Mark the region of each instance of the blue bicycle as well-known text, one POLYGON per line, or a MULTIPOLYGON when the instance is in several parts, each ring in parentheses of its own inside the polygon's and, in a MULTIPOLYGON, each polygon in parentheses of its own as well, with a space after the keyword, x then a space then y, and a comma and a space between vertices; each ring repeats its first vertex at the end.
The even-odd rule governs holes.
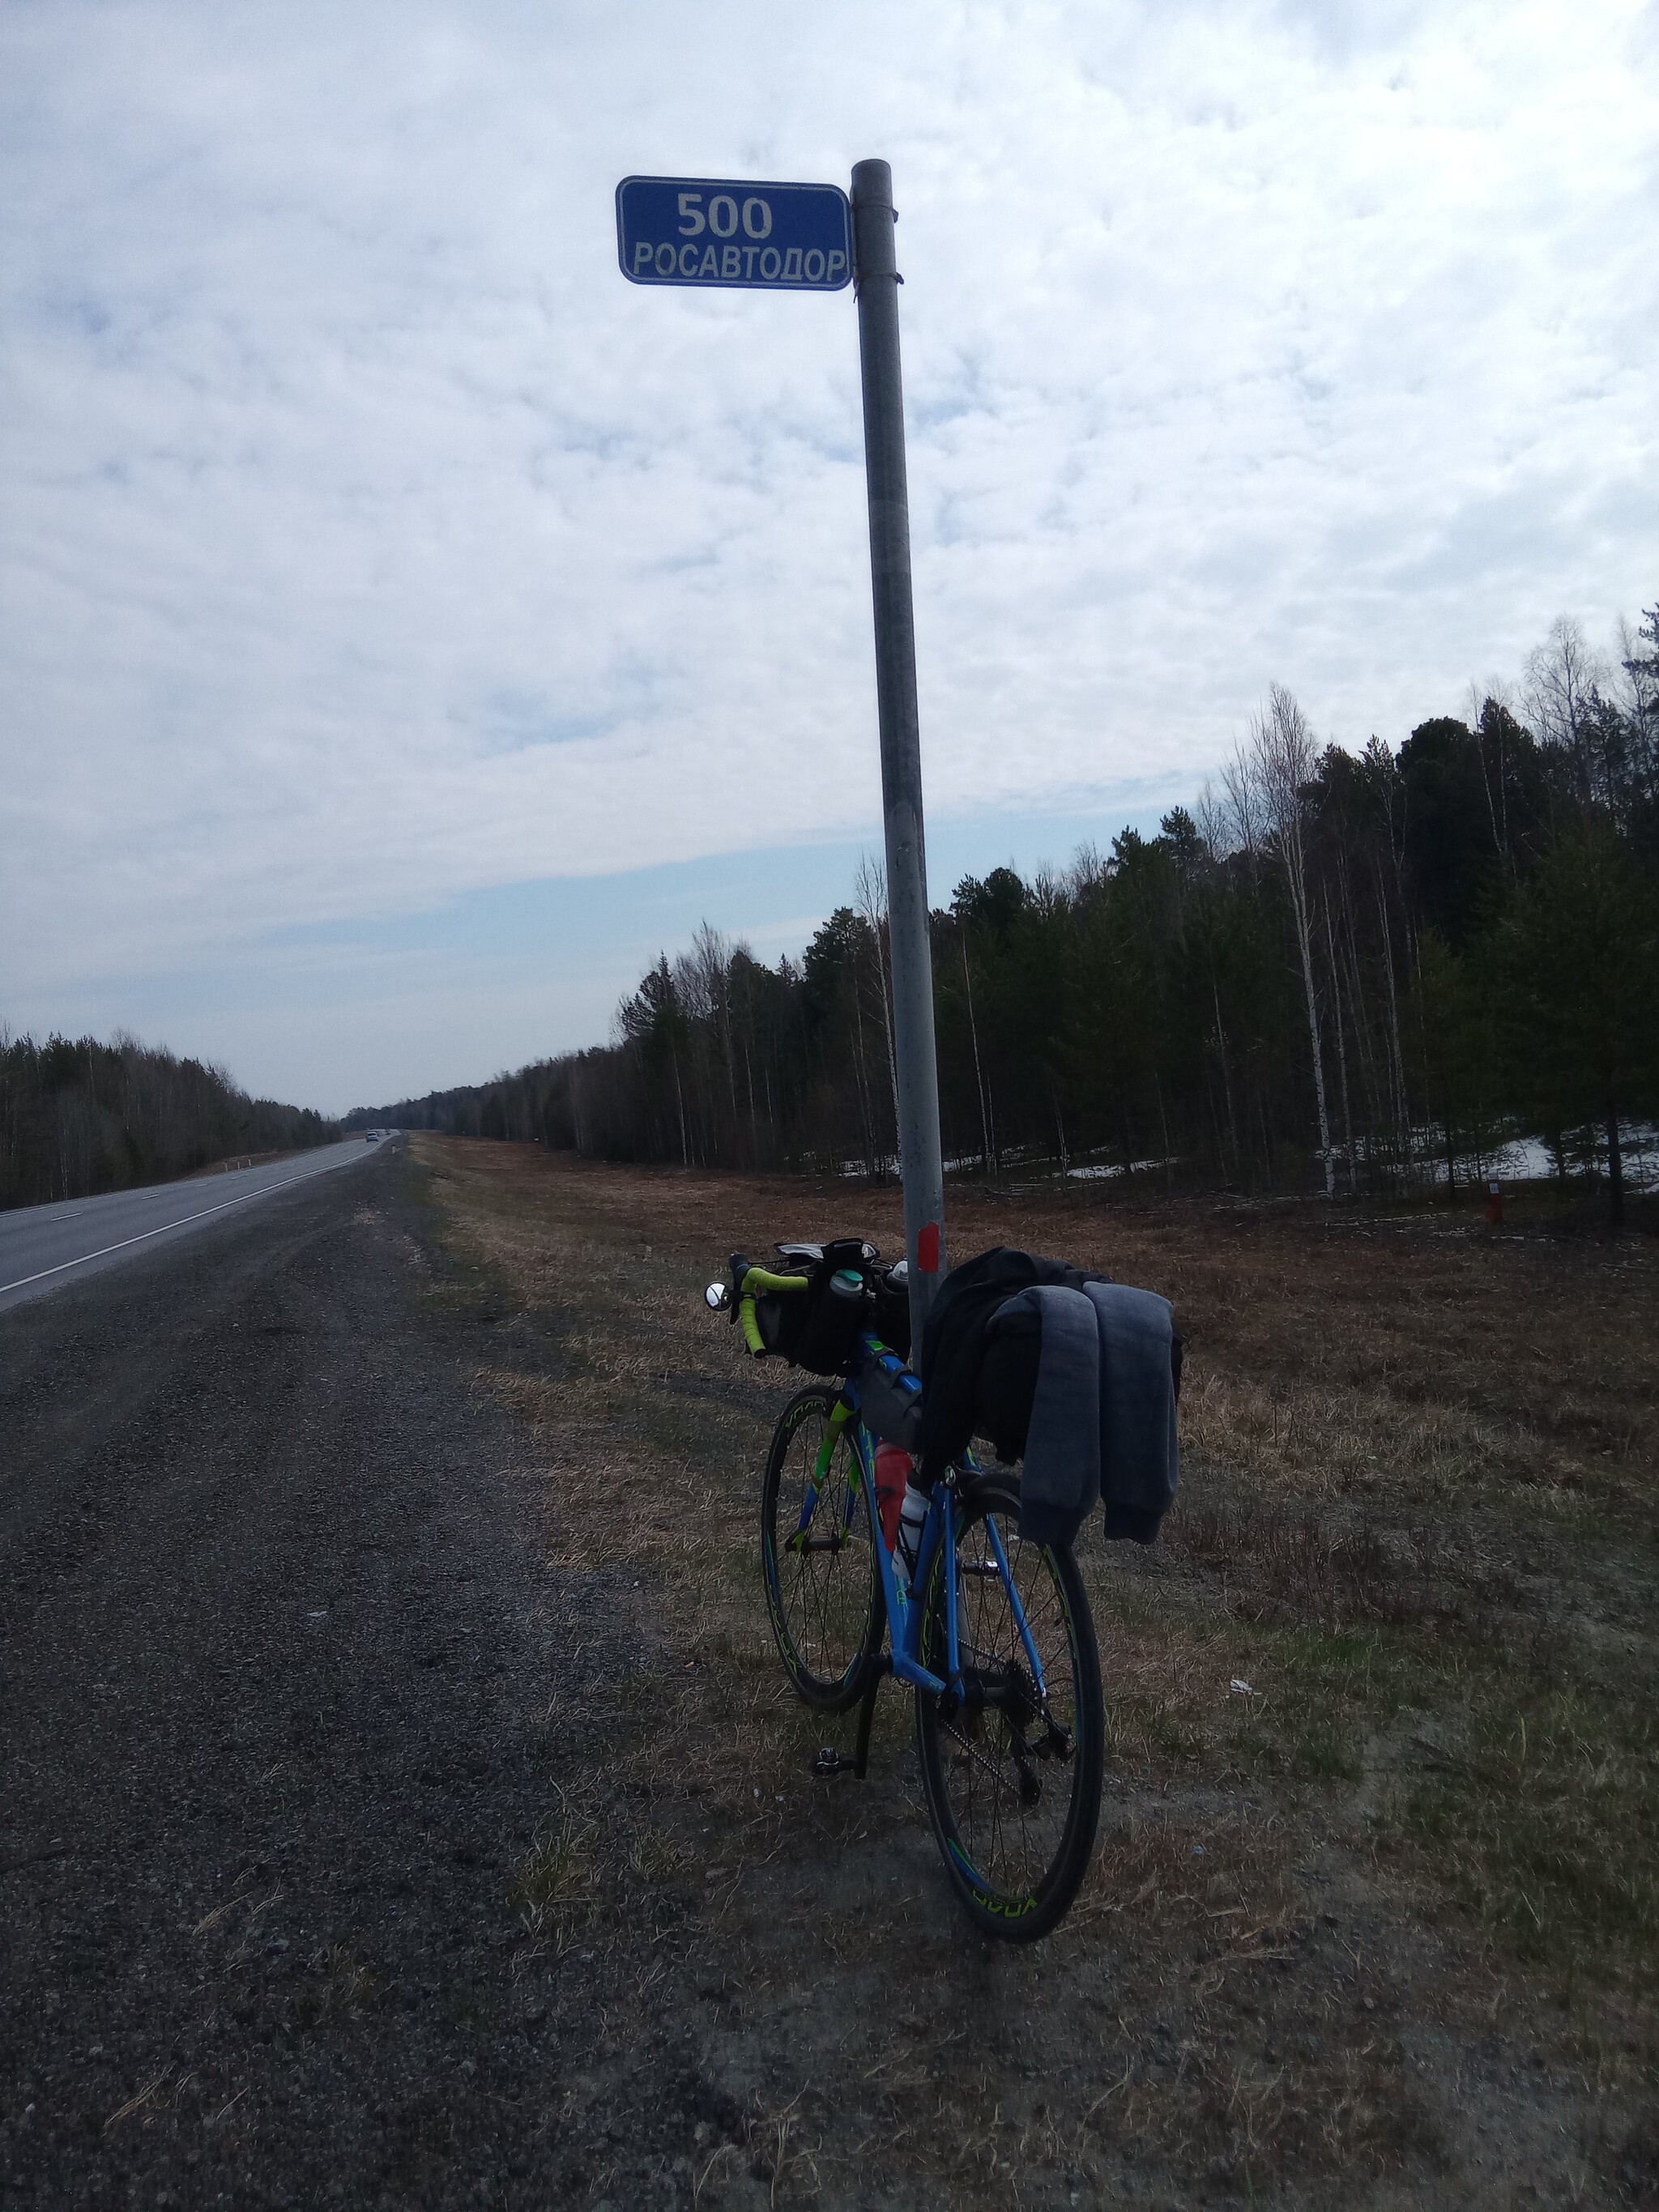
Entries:
POLYGON ((833 1378, 802 1389, 782 1411, 770 1443, 761 1498, 761 1564, 769 1613, 787 1674, 803 1700, 825 1712, 860 1708, 854 1760, 821 1752, 816 1771, 866 1771, 875 1696, 886 1674, 915 1689, 917 1750, 932 1825, 952 1883, 982 1932, 1026 1942, 1049 1933, 1071 1905, 1086 1870, 1097 1826, 1104 1756, 1103 1708, 1096 1636, 1084 1583, 1070 1547, 1028 1545, 1018 1536, 1019 1489, 1012 1469, 981 1468, 969 1452, 933 1486, 910 1561, 884 1526, 878 1496, 877 1452, 883 1441, 914 1449, 921 1383, 877 1330, 881 1317, 902 1311, 902 1293, 872 1246, 779 1245, 785 1273, 732 1255, 731 1281, 708 1286, 709 1306, 735 1311, 751 1352, 787 1352, 833 1378), (789 1334, 801 1312, 815 1344, 789 1334))

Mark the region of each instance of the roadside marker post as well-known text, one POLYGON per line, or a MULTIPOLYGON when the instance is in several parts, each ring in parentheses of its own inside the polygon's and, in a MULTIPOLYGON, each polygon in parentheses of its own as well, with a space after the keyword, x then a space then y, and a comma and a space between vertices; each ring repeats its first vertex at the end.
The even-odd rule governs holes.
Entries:
POLYGON ((869 159, 854 167, 853 197, 893 996, 900 1144, 914 1350, 919 1362, 924 1321, 944 1267, 944 1190, 931 963, 897 298, 898 283, 890 167, 884 161, 869 159))
POLYGON ((733 180, 628 177, 616 190, 618 256, 623 272, 634 283, 800 291, 836 291, 854 279, 857 286, 902 1174, 914 1355, 919 1357, 924 1323, 945 1266, 943 1173, 931 965, 897 299, 898 286, 890 166, 872 159, 854 166, 850 200, 837 186, 733 180))

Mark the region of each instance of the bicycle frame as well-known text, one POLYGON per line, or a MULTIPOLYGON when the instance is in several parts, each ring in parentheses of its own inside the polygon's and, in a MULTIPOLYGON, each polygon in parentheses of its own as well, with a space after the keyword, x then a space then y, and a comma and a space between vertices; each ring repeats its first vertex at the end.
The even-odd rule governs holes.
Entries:
MULTIPOLYGON (((874 1480, 875 1440, 860 1417, 856 1366, 846 1382, 823 1440, 803 1505, 796 1537, 806 1539, 836 1443, 846 1432, 858 1474, 848 1483, 842 1537, 849 1530, 860 1483, 866 1489, 888 1622, 890 1670, 895 1678, 940 1699, 961 1700, 969 1693, 960 1650, 955 1502, 959 1473, 978 1473, 970 1451, 962 1469, 952 1467, 935 1486, 921 1531, 913 1588, 907 1589, 895 1569, 894 1558, 883 1536, 874 1480), (947 1675, 943 1679, 924 1666, 919 1658, 925 1592, 940 1547, 944 1546, 947 1675)), ((1003 1581, 1043 1711, 1048 1704, 1045 1674, 997 1525, 988 1518, 986 1526, 996 1571, 1003 1581)), ((863 1358, 872 1358, 885 1349, 877 1338, 863 1338, 863 1358)))

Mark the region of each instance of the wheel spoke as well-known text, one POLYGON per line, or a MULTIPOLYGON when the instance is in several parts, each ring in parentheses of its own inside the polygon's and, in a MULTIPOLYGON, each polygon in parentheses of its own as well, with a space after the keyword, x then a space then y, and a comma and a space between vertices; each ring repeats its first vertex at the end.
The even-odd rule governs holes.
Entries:
MULTIPOLYGON (((1042 1931, 1070 1900, 1092 1841, 1100 1782, 1097 1727, 1079 1756, 1078 1728, 1084 1661, 1054 1553, 1021 1543, 1016 1533, 1017 1497, 1006 1488, 965 1512, 957 1547, 958 1622, 965 1689, 982 1701, 945 1715, 935 1705, 919 1705, 919 1740, 931 1808, 942 1840, 974 1871, 968 1894, 986 1899, 992 1923, 1005 1932, 1042 1931), (1046 1696, 1041 1697, 1010 1595, 1018 1594, 1041 1666, 1046 1696), (986 1522, 995 1516, 1008 1574, 998 1573, 986 1522), (1072 1746, 1069 1756, 1052 1757, 1053 1728, 1072 1746)), ((929 1585, 926 1646, 934 1672, 946 1671, 943 1564, 929 1585)), ((1098 1712, 1091 1633, 1087 1661, 1091 1714, 1098 1712)))
POLYGON ((768 1566, 774 1601, 774 1620, 785 1662, 797 1690, 811 1703, 832 1705, 842 1702, 849 1685, 856 1696, 859 1663, 876 1632, 874 1570, 867 1510, 860 1496, 848 1516, 849 1485, 855 1466, 852 1444, 844 1432, 837 1436, 821 1480, 814 1480, 835 1401, 828 1392, 815 1392, 794 1401, 775 1437, 763 1506, 770 1540, 768 1566), (796 1541, 809 1499, 813 1505, 804 1541, 796 1541))

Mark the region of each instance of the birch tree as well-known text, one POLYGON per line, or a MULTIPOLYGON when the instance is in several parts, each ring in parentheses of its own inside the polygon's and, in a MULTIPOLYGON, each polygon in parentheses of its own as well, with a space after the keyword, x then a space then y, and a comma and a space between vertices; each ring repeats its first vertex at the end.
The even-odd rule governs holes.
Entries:
POLYGON ((1297 702, 1285 686, 1272 685, 1266 708, 1255 718, 1248 749, 1237 765, 1241 794, 1253 798, 1265 831, 1265 843, 1283 870, 1295 929, 1305 999, 1326 1194, 1334 1196, 1334 1170, 1322 1060, 1320 1018, 1311 951, 1313 930, 1304 837, 1305 793, 1315 775, 1317 755, 1311 731, 1297 702))

